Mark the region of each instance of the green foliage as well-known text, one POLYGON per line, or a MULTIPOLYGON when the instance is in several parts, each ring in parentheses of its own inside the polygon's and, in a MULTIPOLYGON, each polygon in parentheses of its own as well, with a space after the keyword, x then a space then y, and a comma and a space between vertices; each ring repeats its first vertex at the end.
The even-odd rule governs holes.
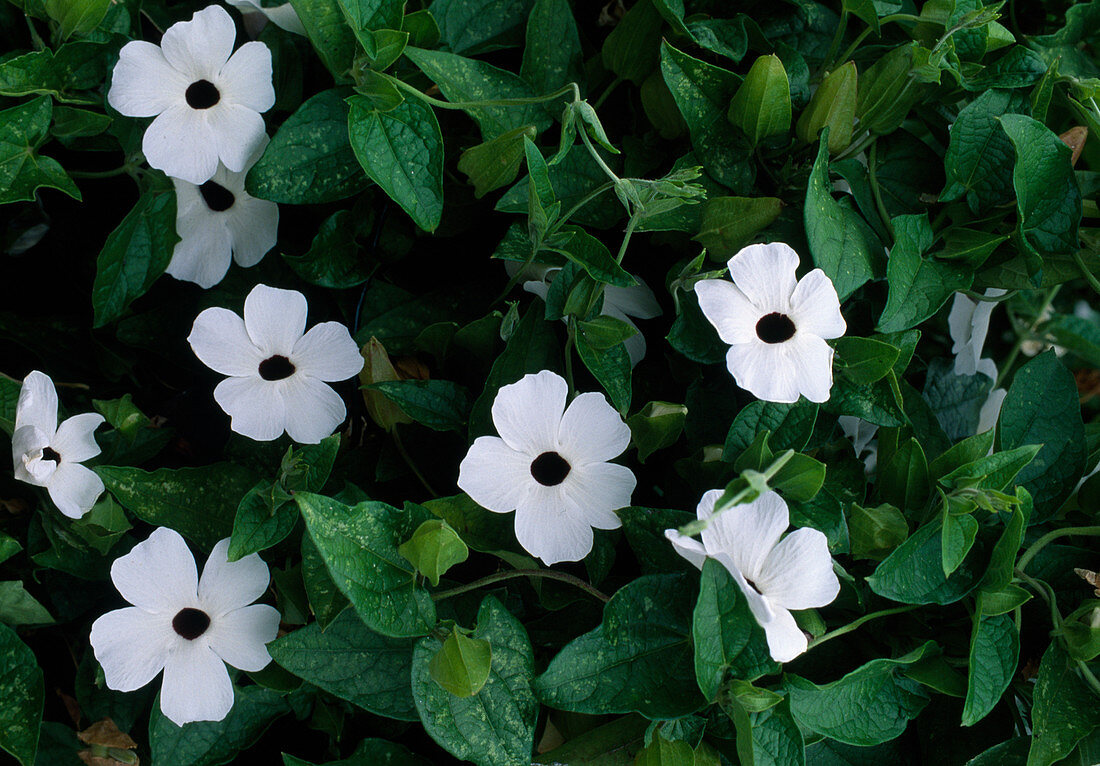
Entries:
POLYGON ((40 724, 42 719, 44 700, 43 676, 32 651, 19 639, 14 630, 4 625, 0 625, 0 684, 5 703, 0 710, 0 748, 12 755, 23 766, 33 766, 38 745, 40 724))

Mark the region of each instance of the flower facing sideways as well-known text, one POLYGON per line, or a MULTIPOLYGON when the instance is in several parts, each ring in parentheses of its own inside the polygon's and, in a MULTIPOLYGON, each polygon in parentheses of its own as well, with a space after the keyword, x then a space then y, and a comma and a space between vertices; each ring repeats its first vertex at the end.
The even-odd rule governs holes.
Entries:
POLYGON ((833 349, 824 341, 842 336, 846 329, 835 288, 822 270, 814 269, 800 280, 795 279, 800 257, 783 242, 746 246, 728 261, 731 282, 719 279, 700 281, 694 286, 701 310, 723 341, 731 346, 726 356, 727 367, 738 385, 761 400, 792 404, 802 395, 811 401, 820 403, 829 400, 832 383, 833 349))
MULTIPOLYGON (((789 523, 788 509, 781 496, 768 490, 753 502, 732 507, 720 513, 701 534, 701 542, 671 529, 664 532, 679 554, 700 569, 707 557, 715 558, 727 569, 744 594, 750 610, 765 632, 771 657, 778 662, 788 662, 807 650, 807 641, 790 611, 826 606, 839 594, 839 580, 834 572, 825 535, 814 528, 800 528, 780 540, 789 523)), ((709 490, 702 498, 696 510, 701 521, 711 516, 723 490, 709 490)))
POLYGON ((265 7, 257 0, 227 0, 228 4, 237 8, 240 12, 247 31, 254 38, 258 36, 268 21, 286 31, 305 36, 306 32, 305 28, 290 2, 270 7, 265 7))
POLYGON ((231 418, 231 430, 258 441, 271 441, 285 432, 297 443, 317 443, 332 433, 347 416, 343 399, 326 383, 344 380, 358 374, 364 360, 346 327, 336 322, 323 322, 306 331, 307 299, 299 292, 258 284, 245 299, 243 318, 225 308, 208 308, 197 316, 188 340, 199 359, 214 371, 230 376, 214 389, 214 399, 231 418))
POLYGON ((142 149, 150 165, 172 176, 200 185, 216 174, 219 160, 232 172, 241 172, 266 134, 262 114, 275 104, 270 50, 261 42, 248 42, 233 53, 236 30, 230 15, 220 6, 210 6, 195 13, 190 21, 173 24, 163 35, 160 47, 144 41, 131 41, 121 49, 107 97, 108 103, 121 114, 131 117, 155 117, 143 136, 142 149))
POLYGON ((173 178, 177 202, 176 230, 180 237, 166 271, 177 279, 193 282, 204 288, 210 288, 220 282, 228 271, 231 260, 246 268, 257 264, 276 243, 280 209, 276 203, 251 197, 245 190, 245 176, 269 142, 265 135, 253 155, 240 172, 232 172, 220 163, 212 178, 200 185, 173 178))
POLYGON ((607 462, 622 453, 629 444, 630 432, 617 411, 598 393, 581 393, 566 407, 568 387, 564 379, 551 371, 542 371, 500 388, 492 406, 492 417, 500 437, 483 436, 476 439, 460 466, 458 486, 478 504, 498 514, 516 510, 515 533, 521 547, 548 564, 582 559, 593 548, 593 528, 614 529, 622 524, 614 511, 628 505, 637 480, 628 468, 607 462))
POLYGON ((36 486, 45 487, 54 503, 63 514, 71 518, 79 518, 90 510, 104 490, 102 480, 90 469, 80 464, 102 452, 94 439, 94 430, 105 421, 99 413, 87 413, 73 416, 58 425, 58 397, 52 380, 42 372, 32 371, 24 380, 18 400, 12 442, 14 473, 17 479, 36 486))
POLYGON ((227 558, 229 538, 216 543, 199 579, 194 559, 182 537, 170 528, 158 528, 145 540, 112 564, 111 579, 122 596, 134 606, 108 612, 92 623, 90 641, 109 688, 124 692, 138 690, 164 671, 160 700, 162 713, 179 726, 195 721, 223 720, 233 705, 234 691, 225 663, 246 671, 259 671, 271 661, 266 645, 276 637, 280 620, 279 611, 268 605, 252 603, 265 592, 269 581, 268 567, 256 553, 230 563, 227 558))

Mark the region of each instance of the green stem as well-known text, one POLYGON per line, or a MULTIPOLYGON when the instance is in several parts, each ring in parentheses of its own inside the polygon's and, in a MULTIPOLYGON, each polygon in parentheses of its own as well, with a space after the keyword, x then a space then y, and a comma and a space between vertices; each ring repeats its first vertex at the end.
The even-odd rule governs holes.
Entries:
POLYGON ((395 425, 392 432, 394 443, 398 451, 402 458, 428 493, 434 498, 439 496, 427 481, 407 451, 402 441, 398 432, 398 427, 395 425))
POLYGON ((616 262, 621 265, 630 240, 638 222, 638 216, 632 215, 629 219, 625 230, 623 239, 616 257, 616 262))
POLYGON ((550 227, 547 233, 547 237, 567 222, 575 213, 594 199, 609 190, 613 189, 615 185, 613 181, 608 181, 587 194, 583 197, 575 204, 550 227))
POLYGON ((1082 275, 1096 293, 1100 294, 1100 280, 1097 279, 1088 268, 1079 252, 1074 252, 1072 256, 1082 275))
POLYGON ((1042 536, 1026 550, 1017 563, 1017 567, 1022 573, 1040 551, 1052 542, 1062 537, 1075 536, 1100 536, 1100 526, 1088 526, 1084 527, 1070 527, 1054 530, 1042 536))
POLYGON ((30 15, 25 15, 25 18, 33 44, 36 50, 40 51, 46 48, 46 46, 34 25, 34 23, 30 15))
POLYGON ((463 110, 474 108, 498 106, 521 106, 542 103, 556 99, 563 95, 572 92, 575 100, 580 100, 579 89, 576 83, 571 83, 549 94, 535 97, 456 102, 441 100, 427 95, 416 88, 395 77, 388 76, 389 80, 396 86, 410 94, 433 106, 444 109, 463 110))
MULTIPOLYGON (((620 177, 610 168, 599 154, 589 138, 586 130, 582 129, 577 131, 582 140, 593 159, 609 178, 615 186, 621 182, 620 177)), ((628 213, 633 212, 628 210, 628 213)))
POLYGON ((70 176, 74 178, 95 179, 101 179, 119 176, 131 172, 132 166, 127 164, 114 169, 102 171, 85 171, 73 170, 67 171, 70 176))
POLYGON ((569 396, 571 400, 575 392, 573 365, 572 361, 576 330, 576 324, 575 317, 570 316, 567 325, 567 337, 564 350, 565 375, 568 387, 569 396))
POLYGON ((1100 681, 1083 660, 1075 660, 1082 677, 1096 695, 1100 696, 1100 681))
POLYGON ((617 76, 605 89, 592 105, 593 109, 598 109, 617 87, 623 82, 623 78, 621 76, 617 76))
POLYGON ((1038 310, 1027 334, 1017 333, 1017 339, 1000 369, 994 388, 999 387, 1004 380, 1019 354, 1023 344, 1030 334, 1034 333, 1040 323, 1043 314, 1051 304, 1062 285, 1055 285, 1046 292, 1043 302, 1038 310))
POLYGON ((854 631, 866 623, 878 618, 886 616, 908 612, 917 609, 919 605, 907 605, 878 611, 863 616, 845 625, 828 632, 810 642, 809 648, 815 647, 829 640, 854 631))
POLYGON ((835 60, 835 57, 843 40, 843 37, 846 32, 847 22, 849 13, 847 9, 843 8, 835 33, 823 63, 821 72, 823 77, 825 72, 830 71, 835 60))
POLYGON ((877 162, 877 141, 873 141, 870 145, 870 154, 868 160, 869 180, 876 208, 884 225, 892 240, 895 237, 892 222, 883 200, 877 178, 876 164, 877 162))
POLYGON ((439 601, 500 582, 522 577, 534 577, 553 580, 566 583, 578 588, 604 603, 609 601, 610 597, 590 584, 568 573, 545 569, 522 569, 496 573, 461 586, 433 593, 431 598, 435 601, 439 601))

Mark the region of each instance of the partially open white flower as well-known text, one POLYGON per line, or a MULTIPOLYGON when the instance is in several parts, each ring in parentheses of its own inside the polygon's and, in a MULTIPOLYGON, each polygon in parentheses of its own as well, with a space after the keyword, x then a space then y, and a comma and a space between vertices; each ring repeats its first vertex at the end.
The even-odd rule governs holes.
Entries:
POLYGON ((248 42, 233 53, 236 30, 230 15, 220 6, 210 6, 195 13, 190 21, 173 24, 163 35, 160 47, 144 41, 130 41, 121 49, 107 97, 108 103, 122 115, 133 117, 156 117, 144 133, 142 149, 150 165, 172 176, 200 185, 216 174, 219 160, 231 171, 241 172, 266 134, 262 114, 275 104, 270 50, 261 42, 248 42))
POLYGON ((287 2, 277 6, 265 7, 255 0, 227 0, 228 4, 237 8, 240 12, 247 31, 254 37, 258 35, 268 21, 286 31, 305 36, 306 30, 291 3, 287 2))
POLYGON ((266 135, 241 172, 230 171, 221 163, 211 179, 199 185, 173 178, 177 201, 176 229, 180 237, 166 271, 175 278, 193 282, 204 288, 210 288, 220 282, 228 271, 231 259, 244 269, 258 263, 277 241, 279 210, 276 203, 251 197, 245 189, 245 179, 248 171, 259 158, 268 142, 266 135))
POLYGON ((814 269, 796 282, 797 254, 785 243, 749 245, 729 259, 728 266, 732 282, 716 279, 697 282, 695 291, 704 315, 717 330, 721 340, 731 346, 726 356, 727 367, 738 385, 763 401, 795 403, 801 394, 811 401, 821 403, 830 399, 834 350, 824 341, 842 336, 846 329, 835 288, 821 269, 814 269))
POLYGON ((593 548, 593 528, 614 529, 622 525, 614 510, 628 506, 637 480, 628 468, 607 462, 622 453, 630 442, 630 432, 617 411, 598 393, 579 394, 566 408, 568 386, 562 377, 550 371, 542 371, 500 388, 492 406, 492 417, 500 437, 483 436, 476 439, 461 463, 458 486, 482 507, 501 514, 516 510, 515 533, 521 547, 548 564, 582 559, 593 548))
POLYGON ((215 545, 199 580, 195 560, 182 537, 170 528, 158 528, 145 540, 112 564, 111 579, 122 596, 134 606, 108 612, 92 623, 90 641, 109 688, 124 692, 133 691, 151 682, 163 669, 164 675, 160 698, 161 711, 179 727, 189 722, 223 720, 233 705, 234 691, 225 663, 246 671, 260 671, 272 660, 265 645, 276 637, 280 620, 279 611, 268 605, 252 603, 266 591, 269 580, 268 567, 256 553, 234 562, 227 561, 228 537, 215 545))
POLYGON ((852 442, 856 457, 863 460, 865 467, 865 472, 869 475, 874 473, 877 463, 877 434, 878 426, 855 416, 840 416, 837 421, 845 436, 852 442))
POLYGON ((54 503, 65 516, 78 519, 90 510, 104 490, 102 480, 90 469, 80 464, 102 452, 94 438, 94 430, 105 421, 99 413, 87 413, 73 416, 58 425, 58 397, 52 380, 42 372, 33 371, 24 379, 17 405, 12 447, 15 478, 36 486, 45 487, 54 503))
POLYGON ((306 331, 307 300, 300 292, 269 287, 259 283, 247 296, 244 306, 244 318, 225 308, 209 308, 198 314, 188 339, 196 356, 210 368, 229 377, 214 389, 214 398, 231 419, 231 429, 258 441, 272 441, 285 431, 298 443, 317 443, 332 433, 347 416, 343 400, 326 382, 342 381, 359 373, 364 361, 347 328, 338 322, 323 322, 306 331))
MULTIPOLYGON (((961 292, 956 292, 948 318, 949 330, 953 342, 952 351, 955 355, 954 370, 957 375, 973 375, 979 372, 993 379, 997 377, 996 365, 992 359, 982 359, 981 355, 988 331, 992 311, 998 304, 994 301, 974 301, 961 292)), ((986 298, 996 298, 1006 294, 1005 290, 998 288, 990 288, 985 291, 986 298)))
MULTIPOLYGON (((753 502, 732 507, 719 514, 701 535, 702 543, 671 528, 664 533, 680 555, 700 569, 707 557, 716 559, 727 569, 744 594, 752 614, 764 629, 772 658, 778 662, 789 662, 807 650, 807 640, 790 611, 820 607, 831 603, 839 593, 839 581, 833 569, 826 536, 814 528, 800 528, 780 539, 789 524, 788 508, 782 498, 773 491, 767 491, 753 502)), ((698 519, 711 517, 723 490, 711 490, 704 494, 697 508, 698 519)))

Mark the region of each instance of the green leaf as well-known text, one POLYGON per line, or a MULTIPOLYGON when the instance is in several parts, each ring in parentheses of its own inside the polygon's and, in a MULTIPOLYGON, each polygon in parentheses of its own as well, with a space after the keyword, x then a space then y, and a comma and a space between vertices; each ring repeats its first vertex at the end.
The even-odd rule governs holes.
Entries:
POLYGON ((829 401, 821 406, 824 410, 835 414, 856 416, 876 425, 886 427, 900 427, 909 421, 891 383, 892 374, 872 384, 857 384, 843 376, 836 376, 829 401))
POLYGON ((538 704, 533 693, 534 661, 531 645, 523 626, 494 597, 484 598, 479 610, 473 638, 491 646, 491 665, 486 683, 471 697, 459 697, 442 688, 430 675, 429 666, 443 644, 437 637, 427 637, 418 642, 414 652, 412 672, 412 689, 421 720, 428 734, 449 752, 458 758, 472 761, 479 766, 512 766, 530 761, 533 747, 538 704))
POLYGON ((626 422, 631 432, 631 443, 637 448, 639 461, 643 463, 654 452, 672 445, 678 440, 686 420, 687 410, 686 406, 667 402, 650 401, 639 412, 627 418, 626 422))
POLYGON ((583 268, 596 281, 623 287, 633 286, 638 282, 627 272, 618 263, 604 244, 580 227, 568 225, 561 227, 560 231, 570 235, 560 246, 548 248, 556 252, 560 253, 583 268))
POLYGON ((739 587, 725 568, 718 561, 708 558, 704 563, 701 575, 700 593, 693 612, 692 631, 695 652, 694 656, 695 676, 700 689, 709 701, 715 700, 726 678, 750 680, 778 671, 780 666, 771 659, 764 631, 749 610, 747 602, 739 587))
POLYGON ((1026 445, 1043 445, 1037 455, 1016 477, 1016 481, 1026 487, 1035 500, 1035 515, 1031 522, 1045 521, 1058 509, 1073 490, 1084 469, 1087 451, 1076 384, 1073 377, 1051 349, 1037 356, 1017 371, 1002 406, 998 426, 998 450, 1009 450, 1026 445))
POLYGON ((601 349, 594 347, 583 334, 576 337, 576 349, 581 360, 605 390, 613 406, 621 413, 625 413, 629 410, 632 397, 631 367, 629 354, 621 343, 609 348, 601 349))
POLYGON ((999 121, 1015 148, 1016 161, 1013 173, 1013 185, 1016 193, 1020 235, 1039 255, 1075 253, 1080 247, 1078 229, 1082 214, 1082 197, 1070 159, 1071 150, 1058 136, 1039 122, 1020 114, 1004 114, 999 121))
MULTIPOLYGON (((60 46, 55 52, 45 49, 7 58, 0 65, 0 95, 17 97, 34 94, 52 95, 60 102, 94 104, 98 107, 103 104, 100 95, 79 92, 100 87, 106 74, 107 57, 114 54, 109 46, 89 41, 76 41, 60 46)), ((31 107, 33 111, 43 108, 35 100, 16 108, 31 107)))
POLYGON ((420 380, 413 379, 380 382, 369 385, 369 389, 381 391, 389 399, 394 402, 413 420, 437 431, 462 430, 465 426, 470 408, 469 395, 465 388, 451 381, 439 380, 420 380))
POLYGON ((670 741, 663 738, 660 731, 656 731, 650 744, 638 753, 632 762, 634 766, 695 766, 696 758, 691 744, 683 740, 670 741))
MULTIPOLYGON (((583 54, 577 26, 568 0, 535 0, 527 18, 526 35, 520 74, 537 95, 550 93, 571 82, 584 83, 583 54)), ((560 105, 548 102, 546 106, 555 116, 560 113, 560 105)))
POLYGON ((876 484, 880 497, 886 502, 904 511, 916 511, 923 507, 931 488, 925 454, 919 442, 911 437, 897 447, 892 455, 879 466, 876 484))
POLYGON ((322 630, 326 630, 348 605, 348 601, 334 582, 326 567, 324 560, 309 536, 304 534, 301 541, 302 563, 301 568, 303 584, 309 604, 313 611, 322 630))
POLYGON ((412 535, 418 525, 427 519, 428 512, 414 504, 403 511, 379 502, 369 501, 350 507, 324 496, 300 492, 294 495, 308 530, 335 583, 348 598, 368 627, 386 636, 401 637, 424 635, 435 626, 435 606, 427 592, 416 584, 415 570, 398 552, 397 547, 412 535))
POLYGON ((789 83, 786 72, 779 57, 773 54, 759 57, 754 63, 729 104, 728 120, 743 131, 754 147, 763 139, 778 134, 785 134, 790 128, 792 118, 789 83))
POLYGON ((601 52, 602 66, 620 77, 640 85, 656 66, 658 44, 661 40, 662 17, 651 0, 638 0, 618 22, 604 41, 601 52))
POLYGON ((694 677, 691 627, 693 598, 690 582, 684 575, 649 575, 637 579, 618 590, 605 607, 602 625, 570 642, 551 661, 546 670, 536 681, 536 692, 544 704, 563 710, 594 714, 638 712, 652 719, 678 717, 693 711, 703 703, 694 677))
POLYGON ((744 766, 804 766, 806 762, 803 736, 792 716, 789 701, 783 698, 762 711, 752 712, 741 703, 743 698, 738 697, 721 706, 733 721, 737 732, 736 743, 740 763, 744 766))
MULTIPOLYGON (((443 51, 435 51, 409 47, 404 54, 436 83, 447 99, 453 102, 466 102, 505 99, 530 98, 537 95, 525 81, 515 74, 482 61, 467 58, 443 51)), ((524 106, 486 106, 466 107, 465 111, 480 125, 483 140, 489 140, 516 128, 532 125, 540 132, 550 126, 551 120, 540 104, 529 104, 524 106)))
POLYGON ((46 11, 52 19, 58 22, 60 39, 66 39, 75 34, 83 36, 94 30, 104 18, 111 4, 109 0, 45 0, 44 5, 46 11))
POLYGON ((879 332, 895 332, 911 328, 935 314, 954 292, 969 288, 973 275, 948 263, 923 258, 923 254, 932 246, 933 234, 926 215, 907 215, 893 218, 895 245, 890 251, 887 267, 888 297, 876 328, 879 332))
MULTIPOLYGON (((361 740, 354 753, 346 759, 327 763, 323 766, 432 766, 432 764, 423 758, 414 754, 402 745, 380 739, 369 738, 361 740)), ((311 763, 283 753, 284 766, 317 766, 311 763)))
POLYGON ((297 522, 299 515, 292 496, 278 485, 263 479, 249 491, 240 502, 235 516, 228 554, 229 561, 236 561, 245 556, 265 550, 279 543, 290 534, 297 522))
MULTIPOLYGON (((335 88, 323 91, 307 100, 281 124, 262 156, 249 172, 246 181, 246 189, 252 196, 284 204, 313 204, 337 201, 351 196, 363 190, 369 183, 358 163, 349 141, 348 118, 349 108, 344 99, 351 90, 335 88)), ((346 29, 341 16, 339 25, 346 29)))
POLYGON ((1076 744, 1100 725, 1100 708, 1096 703, 1096 696, 1077 674, 1076 667, 1057 639, 1050 643, 1042 659, 1035 684, 1032 723, 1034 731, 1026 766, 1049 766, 1070 754, 1076 744))
POLYGON ((947 176, 947 186, 940 195, 941 202, 957 199, 965 194, 971 210, 978 212, 1012 202, 1012 168, 1014 164, 1014 151, 1006 133, 1001 127, 1000 118, 1007 113, 1019 113, 1027 110, 1027 100, 1018 94, 1001 90, 988 90, 963 108, 950 129, 951 140, 944 157, 944 165, 947 176))
POLYGON ((941 541, 941 562, 945 576, 949 577, 962 563, 974 544, 979 526, 977 521, 971 514, 953 514, 948 505, 942 518, 941 541))
POLYGON ((420 228, 432 233, 439 224, 443 206, 443 144, 441 132, 432 108, 417 99, 407 99, 390 111, 382 112, 374 109, 367 98, 359 95, 348 98, 350 109, 348 117, 349 138, 356 157, 368 175, 396 202, 403 208, 420 228))
POLYGON ((22 545, 14 538, 4 533, 0 532, 0 564, 9 559, 22 549, 22 545))
POLYGON ((180 727, 168 720, 160 711, 159 698, 152 711, 149 724, 149 743, 153 763, 170 763, 174 766, 215 766, 229 762, 255 742, 275 719, 289 712, 290 707, 278 692, 258 686, 236 687, 234 704, 226 717, 221 721, 211 722, 205 721, 190 723, 180 727))
POLYGON ((295 675, 374 714, 404 721, 418 720, 409 682, 414 640, 390 638, 369 630, 352 609, 345 609, 325 628, 316 622, 292 632, 267 645, 272 657, 279 665, 295 675))
POLYGON ((839 358, 840 368, 846 376, 858 384, 870 384, 882 379, 892 370, 900 355, 900 349, 888 343, 871 338, 849 336, 836 339, 833 344, 839 358))
POLYGON ((909 529, 905 516, 895 507, 887 504, 866 508, 853 502, 848 515, 848 525, 852 557, 881 561, 908 537, 909 529))
POLYGON ((343 209, 336 212, 324 221, 306 253, 294 256, 283 253, 283 258, 299 277, 314 285, 334 289, 344 289, 360 285, 368 279, 371 272, 368 261, 361 256, 356 240, 360 224, 351 210, 343 209))
POLYGON ((373 57, 375 46, 373 37, 369 34, 376 30, 401 30, 404 13, 405 0, 338 0, 339 5, 352 31, 360 41, 366 51, 373 57))
POLYGON ((524 157, 524 138, 533 139, 537 133, 534 125, 526 125, 506 132, 489 141, 477 145, 463 151, 457 163, 458 169, 467 175, 475 188, 475 197, 480 198, 489 192, 505 186, 515 180, 524 157))
POLYGON ((53 623, 54 619, 49 613, 47 609, 25 590, 22 581, 16 580, 0 581, 0 621, 12 626, 27 625, 41 625, 53 623))
POLYGON ((704 204, 702 224, 694 238, 707 248, 709 255, 722 259, 730 258, 752 241, 756 234, 776 221, 782 212, 783 204, 778 198, 770 197, 751 198, 750 197, 709 197, 704 204))
POLYGON ((1016 671, 1020 647, 1018 634, 1013 618, 1007 614, 995 617, 975 617, 969 653, 968 674, 968 689, 962 716, 962 726, 971 726, 984 718, 993 708, 1007 689, 1016 671))
POLYGON ((480 639, 470 638, 456 628, 443 642, 439 649, 429 662, 429 673, 432 679, 444 689, 457 697, 468 698, 478 693, 484 686, 489 677, 491 666, 491 648, 489 642, 480 639))
POLYGON ((234 463, 218 463, 209 466, 174 469, 164 468, 149 472, 136 468, 100 466, 95 469, 105 486, 125 509, 142 520, 155 526, 166 526, 175 530, 204 549, 209 550, 220 540, 230 536, 235 511, 246 493, 255 485, 256 477, 252 471, 234 463))
POLYGON ((916 717, 930 701, 920 684, 905 677, 899 671, 935 652, 935 643, 929 642, 898 659, 875 659, 834 682, 820 686, 793 674, 785 677, 784 690, 788 692, 792 715, 800 725, 838 741, 864 747, 882 743, 901 735, 910 720, 916 717))
POLYGON ((1005 528, 992 551, 989 565, 981 582, 982 589, 993 592, 1007 588, 1013 580, 1016 559, 1033 509, 1033 503, 1030 493, 1022 487, 1018 487, 1016 494, 1021 503, 1012 509, 1010 518, 1005 521, 1005 528))
POLYGON ((523 40, 522 25, 532 11, 532 0, 434 0, 429 7, 431 15, 438 23, 442 40, 453 53, 472 55, 502 48, 518 46, 523 40))
POLYGON ((602 314, 588 321, 578 321, 578 328, 585 339, 594 349, 607 349, 619 344, 639 333, 637 328, 625 321, 606 314, 602 314))
POLYGON ((18 637, 15 631, 5 625, 0 624, 0 696, 5 702, 0 708, 0 748, 14 756, 22 766, 34 766, 44 705, 44 689, 43 674, 37 663, 34 653, 18 637))
POLYGON ((421 524, 410 539, 398 546, 398 552, 413 564, 419 572, 430 580, 433 586, 438 586, 440 576, 452 567, 466 560, 469 555, 468 547, 454 530, 445 521, 438 519, 429 519, 421 524))
POLYGON ((842 302, 857 289, 876 275, 881 269, 876 247, 872 245, 874 235, 856 212, 839 204, 832 196, 832 186, 829 180, 828 144, 824 133, 807 187, 804 217, 807 237, 815 265, 821 268, 831 280, 842 302))
POLYGON ((927 95, 928 85, 915 82, 910 73, 914 62, 914 50, 912 46, 900 46, 889 51, 864 72, 860 80, 856 115, 859 121, 859 128, 881 135, 891 133, 901 125, 914 105, 927 95))
MULTIPOLYGON (((1035 457, 1041 449, 1041 445, 1026 445, 1026 446, 981 457, 957 468, 941 478, 939 482, 948 488, 976 487, 982 489, 1005 490, 1015 478, 1035 457)), ((992 441, 992 431, 989 431, 989 440, 992 441)))
POLYGON ((356 46, 356 37, 348 25, 340 4, 335 0, 290 0, 292 6, 306 30, 307 35, 314 49, 326 67, 338 82, 345 82, 355 54, 356 46))
POLYGON ((737 456, 750 446, 760 432, 765 431, 772 432, 768 442, 770 449, 781 451, 787 449, 801 450, 805 447, 813 431, 818 412, 818 405, 804 401, 796 404, 788 404, 759 401, 753 401, 739 411, 728 431, 723 451, 723 460, 734 461, 737 456))
POLYGON ((992 451, 995 433, 992 428, 979 434, 967 437, 951 447, 933 460, 929 466, 930 477, 934 480, 941 480, 960 467, 985 457, 992 451))
POLYGON ((824 78, 796 123, 796 134, 801 141, 811 144, 826 128, 828 133, 821 135, 821 143, 827 145, 829 153, 835 154, 844 150, 851 142, 857 103, 858 74, 855 63, 850 61, 831 72, 824 78))
POLYGON ((942 524, 937 520, 921 527, 885 559, 867 579, 867 583, 875 593, 901 603, 918 604, 947 604, 956 602, 978 585, 979 574, 972 567, 972 563, 965 562, 948 577, 943 573, 942 524))

